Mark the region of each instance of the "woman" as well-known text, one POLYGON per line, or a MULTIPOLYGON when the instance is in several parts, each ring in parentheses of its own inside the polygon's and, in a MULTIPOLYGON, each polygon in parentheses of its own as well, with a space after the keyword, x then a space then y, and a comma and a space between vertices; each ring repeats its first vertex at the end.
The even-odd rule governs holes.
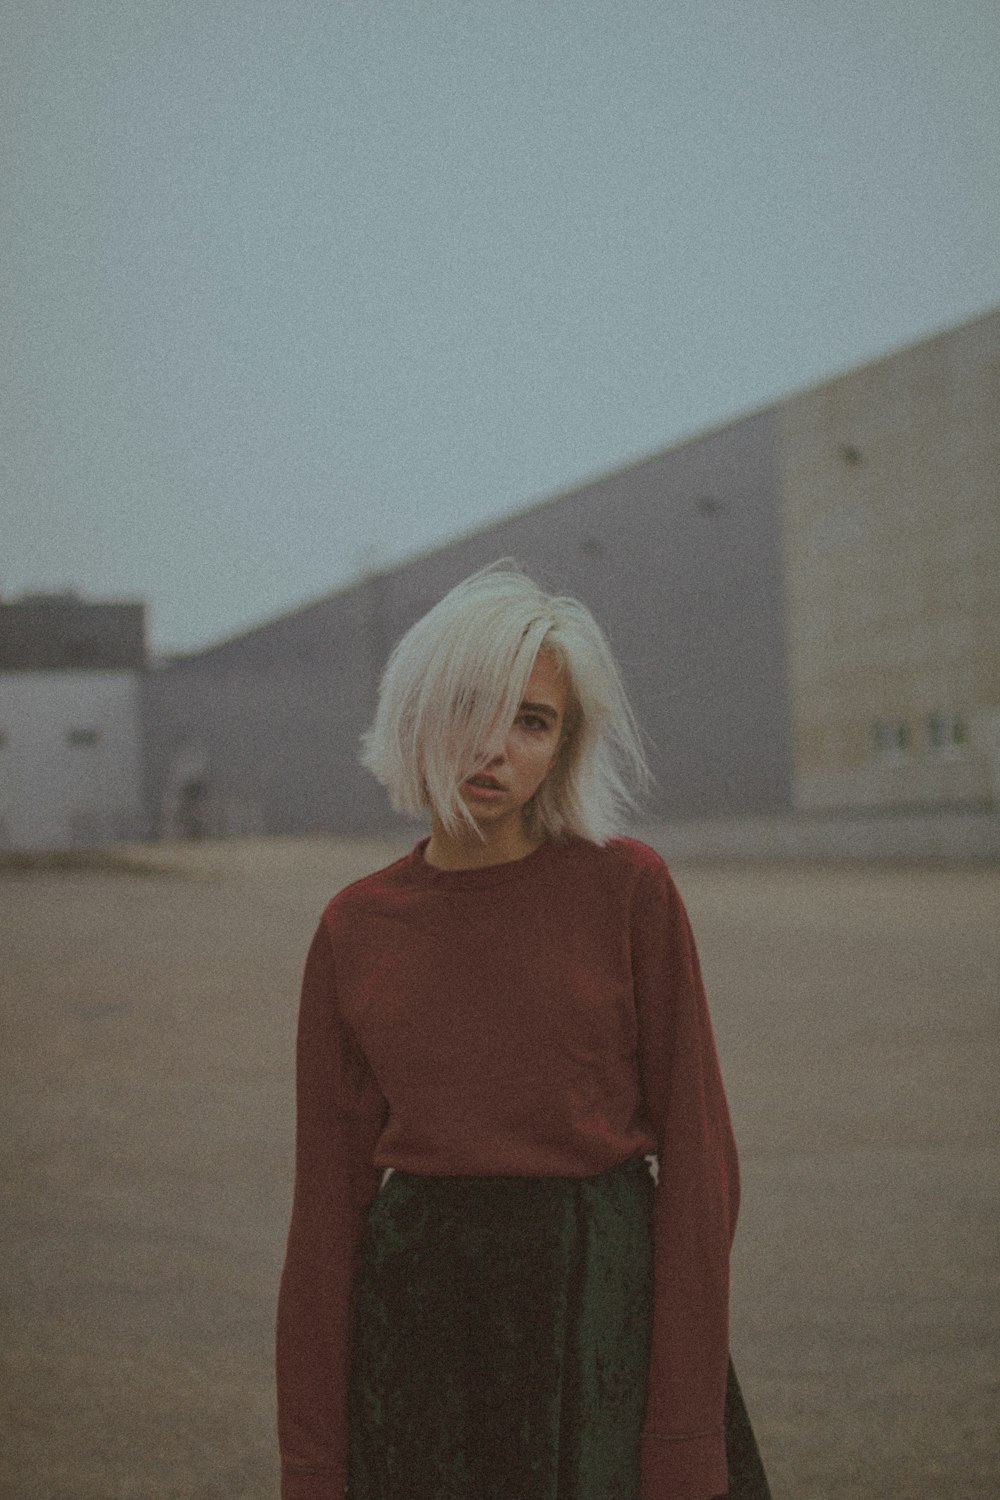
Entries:
POLYGON ((546 595, 519 572, 498 564, 461 583, 408 632, 390 658, 363 758, 402 812, 430 811, 431 831, 405 858, 341 891, 324 911, 307 959, 299 1018, 296 1187, 278 1317, 278 1384, 283 1500, 606 1500, 709 1500, 724 1493, 768 1494, 728 1358, 728 1261, 738 1201, 737 1159, 695 948, 683 906, 662 859, 641 842, 612 836, 646 770, 637 729, 605 638, 580 602, 546 595))

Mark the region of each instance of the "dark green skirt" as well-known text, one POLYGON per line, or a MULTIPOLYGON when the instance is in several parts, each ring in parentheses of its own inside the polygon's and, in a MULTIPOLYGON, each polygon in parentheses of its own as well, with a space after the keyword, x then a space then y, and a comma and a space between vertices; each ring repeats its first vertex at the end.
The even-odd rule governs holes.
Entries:
MULTIPOLYGON (((350 1399, 350 1469, 348 1500, 639 1500, 639 1445, 650 1353, 653 1283, 652 1232, 653 1181, 645 1158, 636 1158, 595 1177, 444 1177, 394 1172, 371 1205, 359 1280, 350 1399)), ((768 1489, 732 1370, 727 1405, 732 1497, 766 1500, 768 1489)))

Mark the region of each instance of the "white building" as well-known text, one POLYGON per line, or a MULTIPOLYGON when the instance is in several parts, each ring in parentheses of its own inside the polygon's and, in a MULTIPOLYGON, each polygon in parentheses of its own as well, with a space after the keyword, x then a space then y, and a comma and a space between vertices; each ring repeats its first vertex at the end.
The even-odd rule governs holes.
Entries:
POLYGON ((133 603, 88 603, 72 595, 39 595, 0 605, 0 848, 20 850, 88 847, 142 835, 145 830, 142 790, 141 692, 146 653, 144 605, 133 603))

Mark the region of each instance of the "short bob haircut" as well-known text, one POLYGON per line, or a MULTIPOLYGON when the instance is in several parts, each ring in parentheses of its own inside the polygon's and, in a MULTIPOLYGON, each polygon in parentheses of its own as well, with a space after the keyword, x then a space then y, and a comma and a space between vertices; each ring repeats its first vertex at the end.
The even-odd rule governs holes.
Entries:
POLYGON ((535 840, 574 834, 601 845, 618 831, 636 805, 633 790, 645 790, 650 778, 637 725, 607 640, 587 608, 573 597, 547 595, 509 559, 502 559, 463 580, 409 630, 393 651, 383 674, 375 720, 363 737, 362 762, 387 789, 396 810, 413 815, 432 807, 452 837, 464 826, 482 835, 459 793, 461 782, 487 765, 513 724, 539 649, 552 652, 567 680, 568 700, 560 756, 525 811, 527 833, 535 840))

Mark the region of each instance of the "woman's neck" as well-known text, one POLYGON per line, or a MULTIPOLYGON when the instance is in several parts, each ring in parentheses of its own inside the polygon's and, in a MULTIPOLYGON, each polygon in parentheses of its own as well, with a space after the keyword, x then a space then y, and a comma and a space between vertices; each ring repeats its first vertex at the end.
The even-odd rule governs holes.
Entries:
POLYGON ((436 815, 432 819, 432 835, 424 850, 424 858, 427 863, 442 869, 461 869, 482 867, 510 862, 526 857, 537 849, 541 841, 529 838, 522 824, 482 828, 482 838, 472 829, 455 836, 447 832, 436 815))

